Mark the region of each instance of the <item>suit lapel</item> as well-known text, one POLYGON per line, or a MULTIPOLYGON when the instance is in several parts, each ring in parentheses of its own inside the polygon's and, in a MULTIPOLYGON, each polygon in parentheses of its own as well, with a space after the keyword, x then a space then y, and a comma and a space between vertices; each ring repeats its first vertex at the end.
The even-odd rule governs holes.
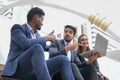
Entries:
POLYGON ((30 34, 30 32, 28 28, 27 24, 25 24, 23 25, 26 33, 26 35, 28 38, 32 38, 30 34))
POLYGON ((36 38, 40 38, 41 37, 39 33, 37 33, 36 38))
POLYGON ((64 48, 66 46, 64 40, 62 38, 61 43, 62 47, 64 48))
POLYGON ((74 59, 73 49, 71 52, 71 62, 75 61, 74 60, 73 57, 74 59))
MULTIPOLYGON (((31 35, 28 27, 27 24, 22 25, 24 26, 26 32, 26 36, 29 38, 33 38, 32 37, 31 35)), ((36 38, 40 38, 41 37, 39 33, 37 33, 36 38)))

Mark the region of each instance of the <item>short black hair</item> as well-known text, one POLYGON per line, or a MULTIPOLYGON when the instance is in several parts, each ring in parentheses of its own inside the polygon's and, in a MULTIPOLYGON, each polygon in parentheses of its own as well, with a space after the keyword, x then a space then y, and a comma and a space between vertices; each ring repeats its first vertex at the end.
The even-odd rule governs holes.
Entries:
POLYGON ((74 34, 75 35, 77 31, 76 29, 77 28, 71 25, 65 25, 64 30, 67 28, 69 28, 73 30, 74 34))
POLYGON ((42 15, 44 16, 45 14, 43 10, 37 7, 34 7, 30 9, 27 15, 27 22, 30 22, 32 20, 35 15, 43 16, 42 15))

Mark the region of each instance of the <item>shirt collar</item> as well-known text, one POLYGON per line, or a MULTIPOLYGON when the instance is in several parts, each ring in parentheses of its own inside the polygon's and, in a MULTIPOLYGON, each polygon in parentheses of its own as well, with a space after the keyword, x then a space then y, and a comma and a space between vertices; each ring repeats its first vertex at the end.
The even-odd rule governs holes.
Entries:
POLYGON ((27 25, 30 32, 37 33, 37 30, 34 30, 28 23, 27 25))
POLYGON ((32 31, 33 30, 31 26, 28 24, 27 24, 29 31, 32 31))
POLYGON ((65 45, 70 44, 74 43, 73 42, 73 40, 72 40, 68 43, 64 40, 65 45))

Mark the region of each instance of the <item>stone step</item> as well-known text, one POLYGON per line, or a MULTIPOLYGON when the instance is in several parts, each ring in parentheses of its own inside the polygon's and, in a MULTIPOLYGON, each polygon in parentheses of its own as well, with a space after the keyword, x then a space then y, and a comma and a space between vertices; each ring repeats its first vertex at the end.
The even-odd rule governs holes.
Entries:
POLYGON ((0 71, 2 71, 4 66, 3 64, 0 64, 0 71))
POLYGON ((0 77, 0 80, 15 80, 15 79, 4 77, 0 77))
MULTIPOLYGON (((0 64, 0 75, 1 77, 1 73, 3 69, 4 65, 2 64, 0 64)), ((0 80, 1 80, 1 79, 0 78, 0 80)))
MULTIPOLYGON (((15 79, 5 77, 1 77, 1 75, 0 77, 0 80, 17 80, 15 79)), ((4 66, 3 64, 2 64, 0 64, 0 74, 0 76, 2 71, 4 66)))

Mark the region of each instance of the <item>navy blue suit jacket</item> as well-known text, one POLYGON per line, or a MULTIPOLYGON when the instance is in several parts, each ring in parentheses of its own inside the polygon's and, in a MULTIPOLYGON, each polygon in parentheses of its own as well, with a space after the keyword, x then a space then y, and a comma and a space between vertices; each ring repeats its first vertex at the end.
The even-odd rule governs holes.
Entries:
MULTIPOLYGON (((46 47, 46 41, 44 37, 40 37, 39 33, 38 35, 37 33, 37 37, 36 39, 32 39, 31 34, 30 36, 30 32, 27 26, 27 24, 20 25, 16 24, 11 28, 11 37, 10 48, 8 56, 4 69, 2 73, 2 76, 12 76, 16 71, 19 59, 19 56, 23 55, 21 54, 23 53, 33 45, 35 44, 39 44, 43 46, 43 49, 47 48, 46 47)), ((29 68, 29 65, 28 66, 29 68)))

